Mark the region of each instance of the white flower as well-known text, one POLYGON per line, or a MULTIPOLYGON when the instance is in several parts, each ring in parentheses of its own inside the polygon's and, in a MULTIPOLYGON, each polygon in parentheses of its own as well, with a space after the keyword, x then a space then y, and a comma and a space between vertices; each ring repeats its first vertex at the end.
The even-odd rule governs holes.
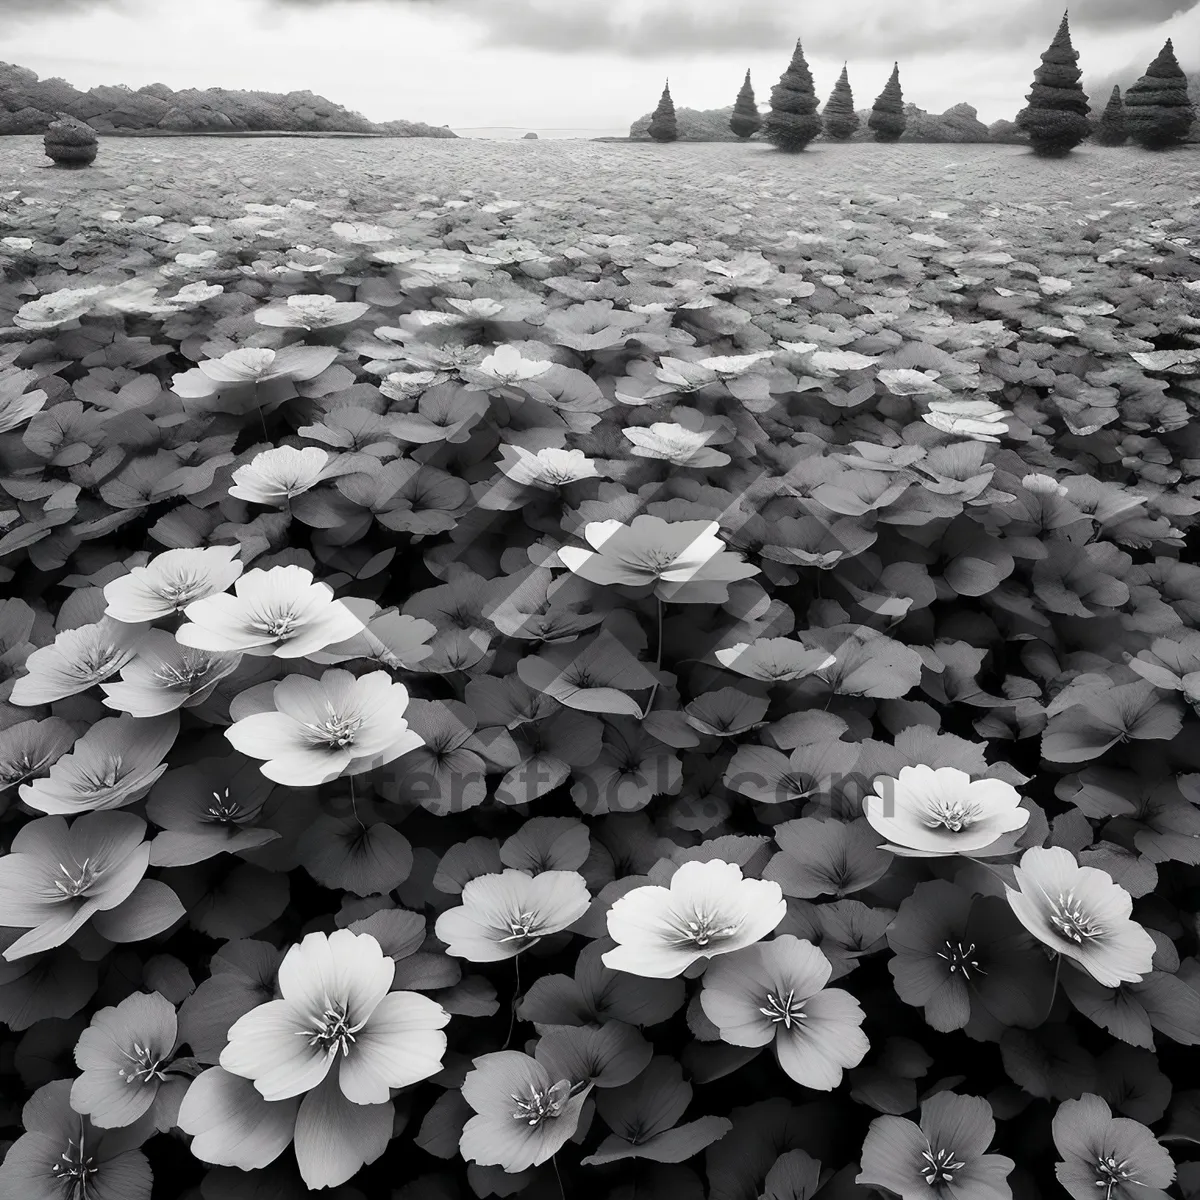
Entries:
POLYGON ((268 380, 277 376, 275 365, 277 352, 269 348, 245 347, 229 352, 217 359, 204 361, 198 364, 198 369, 210 379, 216 382, 236 383, 268 380))
POLYGON ((657 422, 648 427, 629 427, 622 430, 623 436, 633 444, 632 453, 637 456, 665 461, 677 466, 705 468, 725 465, 730 462, 729 456, 708 446, 712 432, 693 430, 674 422, 657 422))
POLYGON ((998 779, 972 780, 967 773, 949 766, 935 769, 923 764, 901 767, 898 778, 879 777, 874 784, 876 794, 863 799, 866 817, 871 826, 888 840, 884 848, 896 854, 910 857, 983 856, 1012 852, 1012 839, 1003 837, 1026 827, 1030 813, 1020 806, 1021 795, 1010 784, 998 779))
POLYGON ((1008 433, 1008 426, 1002 422, 1007 413, 1001 408, 988 400, 950 399, 930 402, 928 412, 922 414, 922 418, 926 423, 943 432, 987 442, 998 443, 1000 434, 1008 433))
POLYGON ((437 383, 447 381, 449 377, 439 372, 423 371, 402 371, 389 373, 379 385, 381 392, 391 400, 404 400, 419 396, 437 383))
POLYGON ((331 328, 350 323, 369 311, 369 304, 360 302, 339 302, 332 296, 318 293, 287 296, 286 307, 269 307, 256 310, 255 319, 260 324, 277 327, 289 327, 309 329, 331 328))
POLYGON ((34 243, 33 239, 22 237, 3 237, 0 242, 8 249, 19 251, 27 251, 33 248, 34 243))
POLYGON ((139 566, 105 586, 106 615, 114 620, 127 623, 151 622, 174 614, 193 602, 224 591, 233 584, 242 573, 244 565, 235 557, 241 547, 234 545, 198 549, 184 548, 164 551, 144 566, 139 566))
POLYGON ((96 683, 113 675, 134 658, 147 624, 123 624, 106 617, 101 621, 60 632, 51 645, 41 647, 29 654, 26 664, 27 673, 16 680, 9 701, 16 705, 43 705, 83 692, 96 683))
POLYGON ((140 718, 159 716, 183 707, 193 707, 208 698, 221 680, 233 672, 241 658, 241 654, 219 654, 183 647, 165 630, 151 629, 144 635, 136 657, 124 665, 120 682, 101 684, 107 706, 140 718))
POLYGON ((99 296, 107 290, 103 285, 85 288, 61 289, 24 304, 14 316, 13 321, 17 327, 30 330, 47 330, 57 328, 84 315, 94 307, 99 296))
POLYGON ((1068 489, 1051 476, 1040 473, 1031 473, 1021 478, 1021 485, 1028 491, 1035 494, 1064 496, 1068 496, 1068 489))
POLYGON ((503 445, 500 452, 504 456, 499 466, 503 474, 518 485, 552 489, 584 479, 598 477, 595 465, 579 449, 542 448, 535 453, 519 446, 503 445))
POLYGON ((219 284, 210 284, 205 281, 199 281, 181 287, 174 296, 162 298, 162 303, 174 309, 191 309, 209 301, 224 292, 223 286, 219 284))
POLYGON ((30 370, 18 370, 0 374, 0 435, 15 429, 30 419, 45 406, 48 396, 44 390, 24 391, 25 387, 36 378, 36 373, 30 370))
POLYGON ((319 482, 329 461, 329 453, 317 447, 298 448, 282 446, 258 453, 249 463, 235 470, 232 475, 234 486, 229 489, 229 496, 256 503, 279 507, 295 496, 305 492, 319 482))
POLYGON ((530 360, 523 358, 519 350, 511 345, 501 345, 479 363, 477 370, 493 377, 502 383, 508 384, 538 378, 552 368, 552 362, 530 360))
POLYGON ((787 912, 780 885, 770 881, 744 878, 739 866, 718 860, 683 863, 672 877, 670 887, 646 886, 635 888, 614 903, 607 914, 608 934, 618 945, 601 957, 608 968, 650 978, 674 978, 684 973, 695 961, 739 950, 760 941, 778 925, 787 912))
POLYGON ((351 638, 363 630, 363 623, 343 604, 335 599, 331 587, 315 581, 307 569, 295 565, 252 570, 235 580, 233 596, 223 592, 189 604, 184 611, 189 623, 182 626, 175 635, 182 645, 219 652, 242 652, 286 658, 300 657, 351 638))
POLYGON ((290 786, 312 786, 382 766, 423 745, 423 739, 410 729, 403 716, 409 700, 407 690, 382 670, 358 678, 343 669, 326 670, 320 680, 292 674, 273 686, 269 708, 241 718, 226 730, 226 737, 241 754, 265 761, 261 769, 266 777, 290 786))

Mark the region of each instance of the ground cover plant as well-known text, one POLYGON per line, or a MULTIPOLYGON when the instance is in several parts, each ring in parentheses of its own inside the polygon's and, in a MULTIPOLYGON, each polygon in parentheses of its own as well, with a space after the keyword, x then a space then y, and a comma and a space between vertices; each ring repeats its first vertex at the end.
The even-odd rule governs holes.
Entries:
POLYGON ((1197 161, 1084 148, 1067 168, 1016 147, 857 146, 786 158, 760 146, 346 144, 118 143, 85 172, 36 171, 40 138, 3 146, 0 283, 0 923, 5 1147, 0 1195, 41 1200, 287 1200, 326 1188, 340 1200, 562 1195, 996 1200, 1011 1196, 1141 1200, 1199 1195, 1200 884, 1198 300, 1197 161))

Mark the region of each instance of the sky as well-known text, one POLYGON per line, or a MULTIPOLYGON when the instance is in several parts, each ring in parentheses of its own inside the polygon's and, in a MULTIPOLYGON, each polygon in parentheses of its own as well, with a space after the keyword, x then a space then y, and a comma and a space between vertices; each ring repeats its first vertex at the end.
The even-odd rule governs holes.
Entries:
MULTIPOLYGON (((898 59, 905 98, 934 113, 967 101, 985 122, 1014 117, 1061 16, 1063 0, 703 0, 4 0, 0 58, 83 87, 116 84, 313 91, 375 120, 404 119, 461 129, 498 126, 622 130, 656 103, 667 76, 676 107, 715 108, 731 104, 749 67, 758 100, 765 103, 800 37, 823 101, 846 61, 857 107, 869 107, 898 59)), ((1131 69, 1135 79, 1171 35, 1185 70, 1200 68, 1200 12, 1200 0, 1074 0, 1069 19, 1086 82, 1131 69)))

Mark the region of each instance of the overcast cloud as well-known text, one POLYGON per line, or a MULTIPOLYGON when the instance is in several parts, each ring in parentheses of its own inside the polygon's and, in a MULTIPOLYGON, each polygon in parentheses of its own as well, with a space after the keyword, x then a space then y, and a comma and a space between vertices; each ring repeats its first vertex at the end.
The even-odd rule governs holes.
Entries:
MULTIPOLYGON (((377 120, 404 118, 457 128, 485 126, 573 126, 618 131, 653 106, 667 74, 677 105, 704 109, 730 104, 748 67, 760 100, 765 101, 800 36, 823 99, 847 60, 857 103, 868 107, 898 59, 906 98, 933 112, 965 100, 987 121, 1013 116, 1022 105, 1039 54, 1055 31, 1064 0, 844 0, 800 7, 795 0, 0 0, 5 34, 2 57, 85 88, 102 83, 292 90, 309 89, 377 120)), ((1135 78, 1171 34, 1185 67, 1200 67, 1200 0, 1073 0, 1070 21, 1086 79, 1103 79, 1136 66, 1135 78)))

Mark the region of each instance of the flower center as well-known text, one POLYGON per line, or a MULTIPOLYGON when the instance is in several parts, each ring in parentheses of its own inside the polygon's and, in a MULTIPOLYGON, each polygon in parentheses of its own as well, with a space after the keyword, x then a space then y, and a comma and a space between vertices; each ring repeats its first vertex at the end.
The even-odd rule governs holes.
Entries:
POLYGON ((559 1117, 573 1090, 569 1080, 560 1080, 551 1087, 545 1090, 533 1088, 526 1098, 516 1094, 509 1094, 516 1106, 511 1115, 513 1119, 535 1128, 545 1120, 559 1117))
POLYGON ((158 588, 160 595, 171 602, 175 609, 181 609, 205 591, 205 581, 190 573, 182 573, 174 579, 162 581, 158 588))
POLYGON ((1075 898, 1072 892, 1059 893, 1057 900, 1051 900, 1049 918, 1050 922, 1060 935, 1077 945, 1101 936, 1104 928, 1088 914, 1085 909, 1075 898))
POLYGON ((77 1144, 74 1140, 68 1140, 67 1149, 51 1167, 53 1176, 64 1187, 64 1200, 86 1200, 90 1193, 90 1182, 99 1170, 92 1156, 86 1154, 82 1134, 77 1144))
POLYGON ((972 971, 979 976, 988 973, 980 967, 976 953, 976 947, 974 943, 964 948, 961 942, 952 942, 947 939, 944 943, 944 949, 936 954, 948 963, 949 974, 953 975, 956 971, 960 973, 964 980, 970 980, 972 971))
POLYGON ((931 1146, 920 1155, 925 1161, 926 1165, 920 1168, 928 1185, 932 1187, 936 1185, 953 1183, 955 1174, 966 1165, 964 1161, 957 1160, 952 1150, 934 1150, 931 1146))
POLYGON ((794 1023, 798 1023, 805 1018, 802 999, 795 996, 794 989, 790 989, 784 996, 777 996, 772 993, 767 993, 765 1005, 758 1010, 773 1023, 782 1023, 789 1031, 794 1023))
POLYGON ((1114 1189, 1122 1183, 1138 1183, 1135 1177, 1136 1172, 1129 1169, 1128 1160, 1118 1160, 1114 1155, 1102 1156, 1097 1157, 1096 1164, 1097 1178, 1094 1183, 1096 1187, 1105 1189, 1105 1200, 1110 1200, 1114 1189))
POLYGON ((124 1055, 132 1065, 118 1070, 118 1075, 123 1078, 126 1084, 148 1084, 152 1082, 165 1082, 166 1076, 163 1062, 149 1047, 134 1043, 132 1053, 124 1052, 124 1055))
POLYGON ((323 722, 307 727, 311 732, 316 743, 332 750, 343 750, 353 745, 364 722, 362 717, 357 715, 346 716, 330 711, 323 722))
POLYGON ((69 673, 80 679, 90 679, 101 676, 109 671, 113 662, 119 655, 118 648, 111 644, 102 644, 80 650, 77 658, 66 665, 69 673))
POLYGON ((103 791, 114 787, 122 777, 123 761, 121 755, 111 755, 93 769, 81 771, 76 791, 84 793, 103 791))
POLYGON ((180 689, 193 690, 196 684, 210 674, 214 666, 212 656, 206 653, 191 654, 185 651, 181 665, 163 664, 154 670, 154 678, 168 689, 180 689))
POLYGON ((54 880, 54 887, 63 897, 73 899, 78 897, 88 890, 101 874, 100 869, 92 863, 91 858, 85 858, 81 864, 72 864, 72 868, 62 863, 58 864, 58 870, 63 879, 54 880))
POLYGON ((302 623, 302 619, 293 606, 275 611, 269 611, 252 616, 249 622, 252 628, 259 630, 274 638, 285 640, 291 637, 302 623))
POLYGON ((739 920, 723 924, 721 915, 696 912, 690 920, 678 919, 675 923, 676 935, 675 944, 679 946, 690 946, 703 949, 716 942, 723 941, 736 934, 743 923, 739 920))
POLYGON ((239 824, 252 820, 261 809, 261 805, 251 809, 245 809, 239 801, 231 797, 229 788, 227 787, 220 792, 215 791, 211 792, 212 801, 204 812, 214 822, 228 825, 239 824))
POLYGON ((334 1057, 340 1051, 343 1056, 348 1056, 351 1047, 356 1041, 355 1035, 367 1024, 365 1020, 356 1024, 349 1023, 348 1006, 345 1002, 329 1003, 311 1030, 298 1031, 300 1035, 307 1037, 310 1046, 319 1047, 327 1056, 334 1057))
POLYGON ((928 828, 942 828, 955 833, 961 832, 977 821, 980 815, 980 808, 978 804, 963 800, 938 797, 931 801, 923 817, 924 822, 928 828))
POLYGON ((501 943, 522 940, 538 936, 534 931, 538 924, 536 913, 522 912, 516 916, 509 919, 508 924, 510 934, 500 939, 501 943))

